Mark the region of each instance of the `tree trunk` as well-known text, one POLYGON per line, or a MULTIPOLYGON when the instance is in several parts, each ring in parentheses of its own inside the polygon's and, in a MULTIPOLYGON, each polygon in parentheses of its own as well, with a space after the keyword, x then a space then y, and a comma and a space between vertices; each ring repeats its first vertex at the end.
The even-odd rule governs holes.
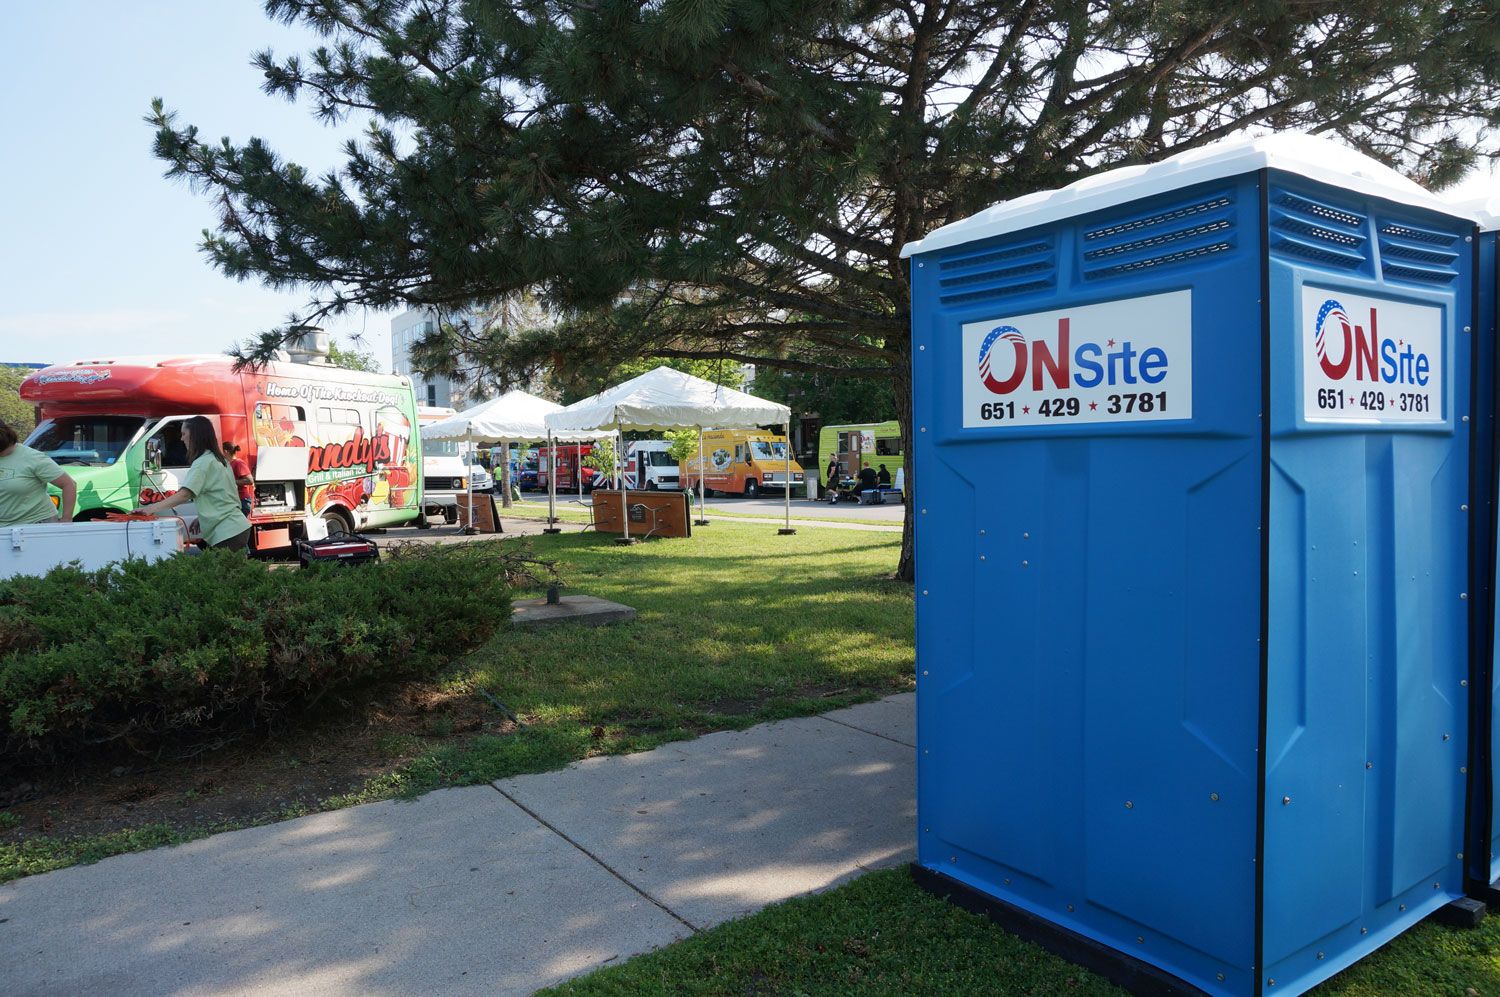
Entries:
POLYGON ((511 443, 505 440, 502 444, 503 449, 502 454, 500 483, 501 481, 502 497, 501 504, 503 508, 511 508, 513 504, 511 490, 510 455, 511 443))
POLYGON ((910 583, 914 582, 915 573, 914 550, 914 518, 916 481, 913 428, 911 365, 909 351, 902 351, 893 364, 892 389, 895 401, 904 461, 904 485, 903 494, 904 508, 902 544, 896 574, 897 579, 910 583))

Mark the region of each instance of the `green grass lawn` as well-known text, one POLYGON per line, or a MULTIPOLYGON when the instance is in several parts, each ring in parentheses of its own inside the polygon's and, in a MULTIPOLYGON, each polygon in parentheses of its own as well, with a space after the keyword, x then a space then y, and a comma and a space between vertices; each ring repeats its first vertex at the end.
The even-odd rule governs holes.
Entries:
MULTIPOLYGON (((1080 995, 1125 995, 1106 981, 918 888, 903 868, 873 873, 827 893, 794 899, 545 992, 570 995, 659 994, 730 995, 757 994, 805 994, 1080 995)), ((1478 930, 1464 931, 1424 923, 1311 992, 1348 997, 1438 997, 1463 997, 1472 990, 1485 995, 1500 993, 1500 917, 1489 917, 1478 930)))
POLYGON ((912 688, 914 662, 911 588, 885 578, 895 568, 900 538, 864 532, 819 529, 781 538, 764 526, 726 523, 684 540, 657 540, 620 548, 611 536, 576 532, 528 539, 538 557, 558 560, 566 591, 617 600, 638 609, 637 621, 601 628, 564 627, 533 631, 505 631, 457 665, 445 682, 453 692, 494 697, 519 718, 522 725, 510 732, 449 739, 351 790, 315 803, 235 822, 189 827, 146 824, 107 834, 0 842, 0 882, 106 856, 189 840, 205 834, 360 803, 553 769, 592 755, 645 750, 665 742, 791 716, 809 715, 912 688))

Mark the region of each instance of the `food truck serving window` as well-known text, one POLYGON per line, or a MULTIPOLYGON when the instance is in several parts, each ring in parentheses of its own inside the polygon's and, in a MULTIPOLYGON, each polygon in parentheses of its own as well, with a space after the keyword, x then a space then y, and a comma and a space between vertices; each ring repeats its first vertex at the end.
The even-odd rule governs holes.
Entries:
POLYGON ((141 429, 145 420, 134 416, 90 415, 43 420, 28 438, 27 445, 44 453, 60 464, 70 464, 100 466, 113 464, 122 456, 141 429))

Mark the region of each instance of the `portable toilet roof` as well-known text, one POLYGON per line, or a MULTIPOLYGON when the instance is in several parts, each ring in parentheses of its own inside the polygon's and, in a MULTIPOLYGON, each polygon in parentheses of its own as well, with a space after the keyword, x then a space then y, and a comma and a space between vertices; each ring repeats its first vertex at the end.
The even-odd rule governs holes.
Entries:
POLYGON ((1103 210, 1188 186, 1266 169, 1276 169, 1350 191, 1459 217, 1469 217, 1460 207, 1448 203, 1395 170, 1334 140, 1299 132, 1280 132, 1237 137, 1181 152, 1155 163, 1115 168, 1086 177, 1062 188, 1036 192, 998 203, 970 217, 941 227, 902 248, 902 258, 939 250, 1103 210))

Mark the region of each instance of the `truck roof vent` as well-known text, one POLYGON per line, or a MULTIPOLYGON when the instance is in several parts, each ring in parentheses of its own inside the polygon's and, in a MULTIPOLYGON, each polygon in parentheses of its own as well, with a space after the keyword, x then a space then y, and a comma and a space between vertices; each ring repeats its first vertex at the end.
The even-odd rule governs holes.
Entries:
POLYGON ((287 342, 287 351, 292 362, 297 363, 325 365, 329 364, 330 338, 329 334, 320 330, 313 330, 300 334, 287 342))

